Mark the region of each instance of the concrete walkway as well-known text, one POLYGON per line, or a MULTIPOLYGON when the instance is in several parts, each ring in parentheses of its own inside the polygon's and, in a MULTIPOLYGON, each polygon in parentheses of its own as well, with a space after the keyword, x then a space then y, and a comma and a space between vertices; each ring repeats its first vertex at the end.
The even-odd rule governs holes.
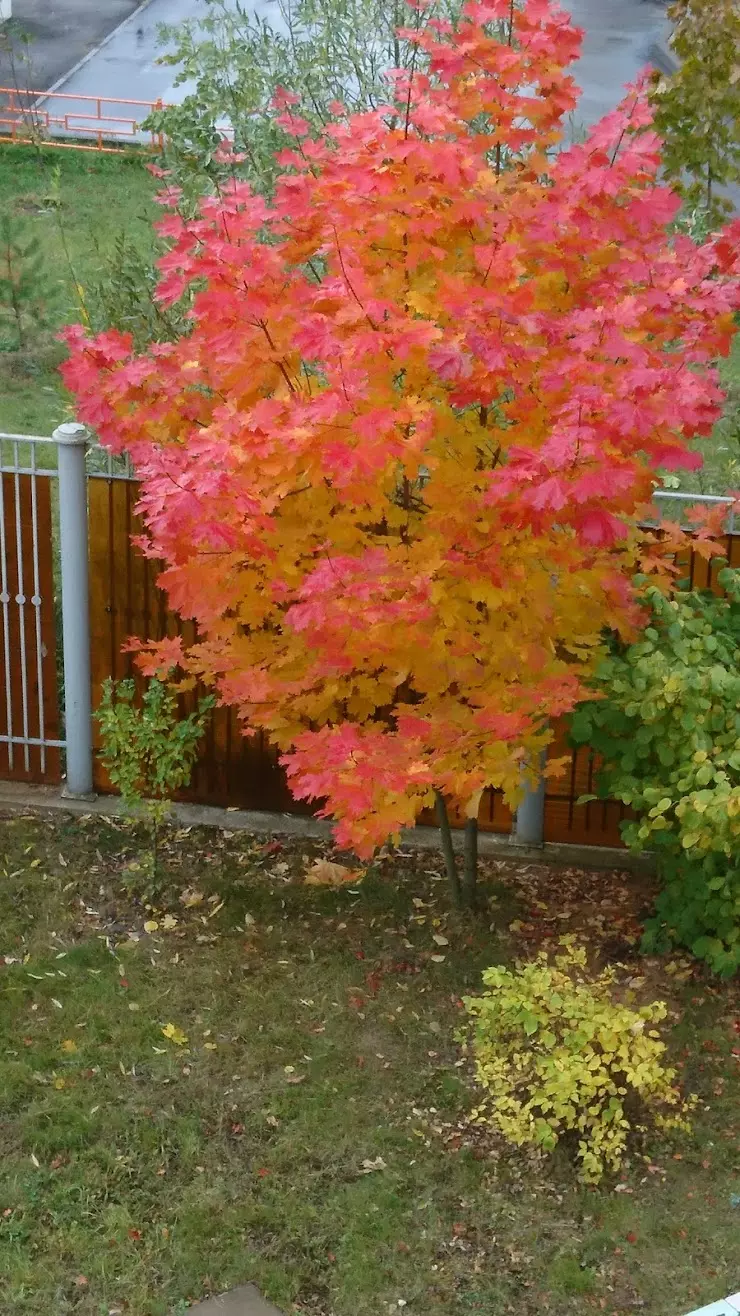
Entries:
MULTIPOLYGON (((106 107, 106 114, 128 118, 138 114, 140 122, 148 111, 122 105, 115 98, 180 103, 193 88, 190 84, 174 87, 174 69, 156 63, 161 50, 158 40, 158 25, 179 23, 206 15, 206 0, 151 0, 137 12, 83 66, 60 83, 57 90, 71 96, 106 96, 112 103, 106 107)), ((626 83, 632 80, 666 39, 668 28, 663 0, 565 0, 564 6, 571 11, 575 22, 586 30, 584 53, 575 73, 583 91, 575 119, 578 124, 590 124, 615 106, 626 83)), ((276 0, 247 0, 245 7, 260 11, 277 27, 281 26, 276 0)))
POLYGON ((138 0, 21 0, 13 0, 13 17, 7 40, 0 44, 0 86, 23 89, 47 90, 93 50, 137 8, 138 0), (22 38, 21 33, 28 37, 27 44, 22 38))
POLYGON ((195 1316, 281 1316, 277 1309, 263 1299, 256 1288, 250 1284, 231 1291, 223 1295, 198 1304, 189 1310, 195 1316))

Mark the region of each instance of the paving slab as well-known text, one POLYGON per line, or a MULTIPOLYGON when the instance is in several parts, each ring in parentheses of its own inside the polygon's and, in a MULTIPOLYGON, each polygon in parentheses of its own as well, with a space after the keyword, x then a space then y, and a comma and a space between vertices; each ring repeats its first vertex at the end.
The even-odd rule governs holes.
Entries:
POLYGON ((282 1316, 278 1309, 264 1300, 254 1285, 249 1284, 230 1291, 220 1296, 209 1299, 189 1309, 195 1316, 282 1316))

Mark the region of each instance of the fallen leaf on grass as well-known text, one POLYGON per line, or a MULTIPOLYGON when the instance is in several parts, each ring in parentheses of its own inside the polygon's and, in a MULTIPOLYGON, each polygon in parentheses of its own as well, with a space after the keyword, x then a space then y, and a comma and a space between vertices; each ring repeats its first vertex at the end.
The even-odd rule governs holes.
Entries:
POLYGON ((430 955, 430 960, 434 963, 444 963, 446 958, 445 955, 434 954, 430 955))
POLYGON ((203 893, 192 888, 187 888, 180 893, 179 901, 187 908, 196 907, 202 903, 204 898, 203 893))
POLYGON ((170 1022, 161 1029, 163 1036, 174 1043, 179 1046, 185 1046, 188 1042, 188 1038, 186 1034, 174 1024, 170 1022))
POLYGON ((177 926, 178 922, 177 918, 170 914, 166 914, 162 921, 162 929, 166 931, 171 931, 177 926))
POLYGON ((369 1159, 364 1159, 362 1162, 362 1172, 365 1174, 386 1170, 387 1166, 382 1157, 379 1156, 373 1160, 369 1159))
POLYGON ((66 1039, 61 1044, 62 1051, 68 1054, 73 1054, 77 1052, 78 1048, 76 1042, 71 1039, 66 1039))
POLYGON ((151 934, 159 930, 159 924, 157 920, 150 919, 144 922, 144 929, 147 933, 151 934))
POLYGON ((340 864, 318 859, 308 871, 304 879, 304 884, 311 886, 330 886, 339 887, 362 880, 364 874, 362 870, 352 870, 340 864))
POLYGON ((447 938, 441 934, 435 933, 432 938, 435 943, 439 946, 448 946, 449 942, 447 938))

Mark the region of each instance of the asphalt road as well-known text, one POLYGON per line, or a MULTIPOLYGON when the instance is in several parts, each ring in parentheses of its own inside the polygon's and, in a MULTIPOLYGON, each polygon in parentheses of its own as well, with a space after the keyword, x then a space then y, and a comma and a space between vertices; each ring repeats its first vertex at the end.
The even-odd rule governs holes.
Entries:
MULTIPOLYGON (((179 102, 193 88, 187 84, 174 87, 174 69, 156 63, 161 50, 158 39, 158 25, 179 23, 206 13, 205 0, 150 0, 145 7, 134 12, 84 65, 58 85, 57 90, 69 97, 104 96, 108 100, 102 111, 109 119, 120 121, 121 128, 130 123, 132 133, 148 112, 148 105, 140 107, 123 104, 129 100, 147 102, 179 102)), ((570 0, 569 7, 576 23, 585 30, 584 51, 575 73, 583 92, 574 121, 576 126, 591 124, 616 105, 625 84, 631 81, 665 42, 667 23, 664 5, 657 0, 570 0)), ((65 109, 95 115, 97 108, 84 101, 65 101, 65 109)), ((256 0, 263 13, 275 15, 275 24, 279 22, 275 0, 256 0)), ((72 126, 83 121, 71 119, 72 126)))

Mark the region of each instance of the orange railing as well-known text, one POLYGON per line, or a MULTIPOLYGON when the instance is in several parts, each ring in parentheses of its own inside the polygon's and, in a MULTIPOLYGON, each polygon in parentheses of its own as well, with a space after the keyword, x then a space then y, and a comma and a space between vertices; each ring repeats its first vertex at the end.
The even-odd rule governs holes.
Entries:
POLYGON ((141 123, 151 111, 165 107, 162 101, 151 102, 54 92, 25 91, 0 87, 0 143, 38 144, 111 153, 123 150, 128 145, 146 145, 159 148, 162 144, 162 134, 142 130, 141 123), (128 115, 125 107, 137 107, 146 113, 128 115), (111 113, 115 109, 124 113, 111 113))

